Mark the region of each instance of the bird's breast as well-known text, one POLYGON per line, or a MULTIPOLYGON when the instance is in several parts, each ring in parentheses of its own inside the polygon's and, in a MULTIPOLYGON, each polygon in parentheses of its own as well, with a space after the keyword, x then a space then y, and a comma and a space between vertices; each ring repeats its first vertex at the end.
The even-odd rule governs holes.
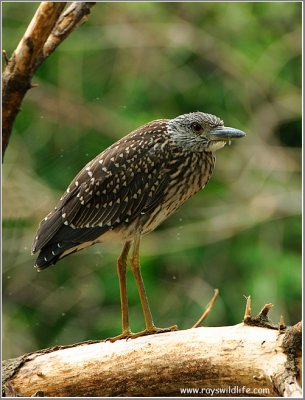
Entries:
POLYGON ((203 158, 200 154, 191 154, 190 156, 173 163, 173 167, 171 168, 169 173, 170 177, 169 182, 165 190, 166 194, 163 201, 147 216, 143 215, 142 220, 143 226, 142 230, 143 234, 151 232, 161 223, 174 212, 192 196, 204 187, 208 182, 213 172, 215 164, 215 156, 211 153, 206 153, 203 158))

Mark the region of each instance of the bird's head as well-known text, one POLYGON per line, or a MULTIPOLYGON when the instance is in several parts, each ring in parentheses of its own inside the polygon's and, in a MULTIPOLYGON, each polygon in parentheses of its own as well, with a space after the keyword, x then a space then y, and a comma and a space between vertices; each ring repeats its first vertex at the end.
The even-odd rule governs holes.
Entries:
POLYGON ((193 151, 204 151, 213 152, 221 148, 233 139, 237 139, 246 135, 243 131, 229 127, 225 127, 223 121, 219 118, 213 115, 200 112, 192 112, 194 113, 184 114, 168 121, 168 131, 171 137, 176 143, 176 144, 185 148, 188 148, 193 151))

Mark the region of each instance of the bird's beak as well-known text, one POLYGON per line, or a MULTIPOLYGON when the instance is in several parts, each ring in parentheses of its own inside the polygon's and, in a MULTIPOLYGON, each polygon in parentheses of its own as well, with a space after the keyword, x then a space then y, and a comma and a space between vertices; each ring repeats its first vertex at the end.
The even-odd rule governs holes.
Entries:
POLYGON ((214 128, 207 133, 206 136, 207 136, 209 140, 214 140, 219 141, 217 140, 224 141, 229 141, 233 139, 237 139, 245 136, 247 134, 246 133, 238 129, 233 128, 229 127, 219 126, 215 128, 214 128))

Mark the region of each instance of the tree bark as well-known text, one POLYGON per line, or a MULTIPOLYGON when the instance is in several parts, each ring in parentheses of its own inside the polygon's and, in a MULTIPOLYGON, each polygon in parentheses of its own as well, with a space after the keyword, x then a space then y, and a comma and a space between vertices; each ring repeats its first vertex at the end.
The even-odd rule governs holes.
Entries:
POLYGON ((300 374, 301 358, 299 351, 301 334, 301 324, 283 331, 251 326, 242 323, 231 327, 204 327, 137 338, 130 340, 122 340, 112 343, 108 341, 95 342, 91 341, 65 347, 59 346, 29 354, 17 359, 5 361, 4 396, 45 396, 54 397, 91 396, 213 396, 236 397, 240 396, 285 397, 302 397, 299 379, 300 374))
POLYGON ((78 2, 72 3, 62 15, 61 14, 66 5, 66 2, 42 2, 38 8, 22 39, 13 53, 12 57, 8 59, 5 52, 6 67, 3 73, 2 82, 3 109, 2 118, 2 157, 3 157, 8 144, 15 119, 19 111, 24 97, 29 89, 35 86, 31 82, 34 73, 41 64, 73 30, 86 20, 86 18, 95 2, 78 2))

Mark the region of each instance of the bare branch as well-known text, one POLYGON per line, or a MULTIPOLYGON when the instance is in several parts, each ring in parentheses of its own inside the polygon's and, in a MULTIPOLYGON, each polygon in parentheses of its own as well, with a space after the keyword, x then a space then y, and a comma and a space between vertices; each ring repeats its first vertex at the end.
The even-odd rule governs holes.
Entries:
POLYGON ((84 21, 94 3, 77 2, 72 4, 60 18, 60 16, 67 2, 42 2, 38 8, 22 39, 19 43, 12 56, 7 62, 3 75, 2 93, 3 99, 2 154, 3 157, 7 147, 15 119, 19 111, 23 99, 27 91, 32 87, 31 80, 34 73, 41 64, 71 32, 84 21))
MULTIPOLYGON (((238 395, 272 396, 277 397, 288 393, 293 381, 293 394, 301 396, 301 389, 297 381, 299 364, 301 360, 300 355, 294 352, 292 356, 291 346, 283 345, 286 335, 273 329, 253 327, 242 323, 231 327, 206 327, 143 337, 131 340, 121 340, 114 343, 107 341, 82 343, 70 346, 59 346, 29 354, 17 359, 6 361, 4 368, 7 372, 4 384, 5 396, 35 396, 39 392, 41 396, 56 397, 91 396, 184 396, 180 389, 187 388, 206 388, 210 391, 200 395, 212 396, 211 390, 226 390, 231 386, 239 389, 238 395)), ((236 397, 236 393, 220 392, 227 397, 236 397)))
POLYGON ((38 61, 36 66, 38 67, 60 44, 70 33, 87 20, 90 10, 97 2, 73 2, 64 12, 57 21, 56 25, 45 43, 43 48, 43 52, 41 57, 38 61))
POLYGON ((28 75, 33 73, 36 62, 42 51, 45 42, 52 31, 60 15, 66 4, 66 2, 42 2, 38 8, 24 35, 13 54, 12 61, 15 65, 16 71, 23 75, 28 75))
POLYGON ((251 298, 250 296, 246 296, 246 306, 243 321, 246 325, 250 325, 260 327, 265 327, 271 329, 277 329, 280 331, 286 328, 286 327, 281 325, 281 319, 279 323, 280 324, 273 324, 271 320, 268 318, 268 314, 270 310, 273 306, 273 304, 269 303, 265 304, 262 308, 259 313, 256 317, 252 317, 251 304, 251 298))
POLYGON ((23 37, 16 48, 3 73, 3 87, 2 91, 3 101, 2 152, 3 157, 11 134, 15 119, 20 109, 21 103, 26 93, 31 87, 31 79, 35 71, 34 67, 45 42, 54 27, 59 16, 65 6, 66 2, 42 2, 38 8, 34 16, 23 37))
POLYGON ((267 317, 267 315, 272 307, 273 307, 273 304, 269 303, 265 304, 259 313, 259 315, 262 315, 263 317, 267 317))
POLYGON ((202 315, 199 319, 193 326, 192 328, 196 328, 200 326, 201 324, 207 317, 211 311, 219 294, 219 290, 218 289, 214 289, 214 294, 212 298, 208 304, 205 310, 202 315))
POLYGON ((251 296, 249 295, 250 296, 245 296, 246 300, 246 304, 244 316, 243 321, 245 323, 247 323, 248 320, 252 318, 251 301, 251 296))

